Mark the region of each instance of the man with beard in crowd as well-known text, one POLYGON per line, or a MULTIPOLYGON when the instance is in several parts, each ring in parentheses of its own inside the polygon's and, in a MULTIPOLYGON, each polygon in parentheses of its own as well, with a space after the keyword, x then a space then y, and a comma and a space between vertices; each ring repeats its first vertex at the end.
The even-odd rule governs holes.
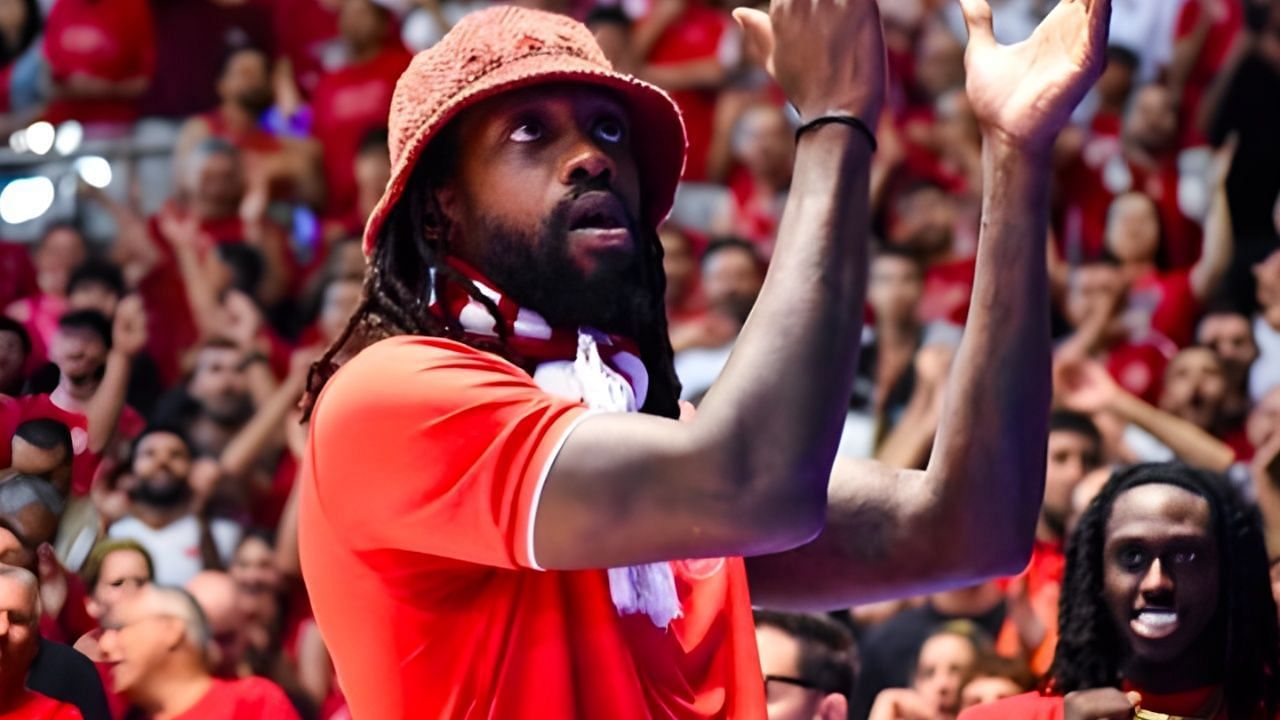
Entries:
POLYGON ((191 440, 200 455, 218 455, 252 417, 255 406, 250 389, 250 374, 254 372, 269 372, 264 358, 247 352, 232 340, 210 339, 201 344, 194 357, 194 366, 187 382, 164 396, 154 415, 160 423, 177 427, 191 440))
POLYGON ((750 606, 833 607, 969 584, 1025 565, 1041 500, 1049 397, 1048 289, 1045 254, 1052 140, 1103 67, 1108 0, 1061 1, 1027 44, 999 47, 985 0, 964 0, 971 36, 966 60, 969 96, 984 135, 985 214, 974 285, 973 322, 958 351, 928 471, 895 470, 871 461, 834 461, 858 350, 868 250, 870 162, 884 93, 885 49, 875 1, 773 0, 768 14, 739 8, 736 18, 801 115, 795 172, 768 276, 729 362, 695 414, 680 407, 665 324, 658 224, 670 207, 683 157, 679 114, 663 92, 613 70, 585 27, 566 17, 505 5, 470 14, 414 62, 397 85, 391 120, 393 176, 365 232, 368 271, 363 301, 346 332, 312 371, 310 438, 301 475, 300 557, 315 613, 355 717, 761 717, 766 710, 750 606), (358 349, 339 369, 333 356, 358 349))
POLYGON ((206 517, 204 510, 209 491, 219 475, 216 464, 208 460, 193 461, 192 449, 186 438, 176 430, 163 427, 151 427, 134 442, 131 464, 130 510, 126 516, 112 524, 108 531, 109 537, 134 539, 146 548, 154 563, 155 581, 160 584, 179 586, 186 584, 203 569, 224 567, 229 560, 241 534, 240 526, 226 519, 206 517))
POLYGON ((966 711, 961 720, 1019 718, 1025 720, 1106 720, 1132 717, 1135 706, 1153 713, 1217 720, 1267 720, 1276 717, 1280 701, 1280 640, 1262 528, 1257 515, 1219 475, 1177 464, 1138 465, 1115 474, 1083 515, 1069 543, 1062 597, 1060 637, 1046 692, 1023 695, 966 711))

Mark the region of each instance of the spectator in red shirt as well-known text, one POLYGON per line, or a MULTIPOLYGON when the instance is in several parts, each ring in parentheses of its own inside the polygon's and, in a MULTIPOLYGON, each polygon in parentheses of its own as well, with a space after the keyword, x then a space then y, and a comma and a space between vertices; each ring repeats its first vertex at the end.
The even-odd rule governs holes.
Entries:
POLYGON ((44 49, 53 81, 52 96, 44 117, 55 124, 71 119, 79 120, 92 132, 99 130, 113 134, 124 132, 139 115, 140 100, 147 90, 155 71, 155 43, 150 5, 144 0, 56 0, 50 12, 45 26, 44 49))
POLYGON ((1093 135, 1067 162, 1059 178, 1060 186, 1068 190, 1061 197, 1058 236, 1064 250, 1063 255, 1076 263, 1099 258, 1104 251, 1108 211, 1116 197, 1129 192, 1144 193, 1157 205, 1162 231, 1158 260, 1163 268, 1188 268, 1200 256, 1200 230, 1197 223, 1185 215, 1180 204, 1180 183, 1184 178, 1179 166, 1176 111, 1170 93, 1162 85, 1148 85, 1138 90, 1129 107, 1120 138, 1093 135))
POLYGON ((265 679, 255 677, 223 681, 212 676, 204 660, 212 636, 196 600, 182 590, 148 585, 131 597, 120 601, 104 619, 101 647, 112 669, 115 691, 127 697, 141 717, 180 720, 297 720, 298 716, 281 689, 265 679))
POLYGON ((38 611, 39 592, 36 578, 26 570, 8 565, 0 565, 0 614, 3 618, 3 632, 0 636, 0 715, 10 720, 80 720, 83 716, 74 705, 59 702, 26 688, 28 672, 39 650, 38 611))
MULTIPOLYGON (((972 325, 957 355, 942 427, 928 471, 897 471, 869 462, 833 463, 861 322, 871 143, 858 128, 821 123, 801 133, 790 203, 768 279, 732 359, 699 410, 682 425, 662 312, 656 229, 669 207, 682 157, 676 112, 661 92, 612 71, 586 29, 563 17, 505 6, 474 13, 416 59, 397 86, 392 123, 393 178, 365 233, 371 264, 361 310, 312 375, 310 440, 300 480, 299 541, 308 590, 354 715, 394 718, 416 715, 758 717, 764 709, 749 604, 794 603, 828 606, 997 575, 1024 563, 1040 498, 1048 399, 1048 298, 1044 254, 1051 140, 1101 68, 1106 4, 1067 3, 1028 44, 996 46, 988 16, 970 13, 969 88, 988 147, 987 205, 972 325), (1014 497, 1013 508, 972 523, 972 506, 993 497, 1014 497), (354 332, 358 353, 339 368, 332 362, 354 332), (578 682, 585 658, 591 658, 592 683, 578 682)), ((754 44, 774 41, 773 67, 806 123, 839 106, 844 115, 879 118, 884 70, 878 14, 872 2, 838 4, 776 3, 769 14, 737 11, 754 44)))
POLYGON ((764 679, 768 720, 845 720, 849 717, 848 700, 854 686, 857 651, 849 632, 831 619, 820 615, 759 610, 754 613, 757 642, 764 679))
POLYGON ((43 27, 43 10, 38 0, 7 0, 0 16, 0 136, 8 135, 38 118, 42 110, 42 100, 40 87, 42 63, 40 40, 43 27))
POLYGON ((314 115, 313 136, 324 145, 323 156, 326 216, 344 217, 356 208, 357 188, 352 169, 361 141, 369 131, 385 126, 396 81, 409 63, 410 57, 395 34, 390 10, 372 0, 341 0, 338 27, 346 59, 345 64, 323 75, 316 89, 312 104, 314 115))
POLYGON ((1280 642, 1261 523, 1222 476, 1180 465, 1138 465, 1115 474, 1084 514, 1070 543, 1062 598, 1061 635, 1046 692, 1012 698, 966 711, 961 720, 1017 718, 1028 720, 1131 718, 1135 705, 1149 712, 1203 718, 1275 718, 1280 700, 1280 642))
POLYGON ((924 293, 920 301, 919 319, 925 323, 941 321, 962 324, 967 316, 976 265, 976 258, 959 256, 956 249, 957 230, 963 227, 962 213, 958 199, 934 183, 922 181, 903 191, 896 200, 887 233, 889 243, 916 256, 924 266, 924 293))
POLYGON ((54 224, 46 230, 33 251, 33 262, 36 273, 37 292, 14 302, 5 309, 5 315, 23 323, 32 342, 32 350, 28 358, 26 369, 30 373, 48 361, 48 347, 56 331, 58 322, 67 308, 66 301, 67 285, 72 272, 88 258, 88 247, 80 231, 70 224, 54 224))
POLYGON ((1216 76, 1222 69, 1244 25, 1244 2, 1237 0, 1186 0, 1182 5, 1177 21, 1173 61, 1169 70, 1169 84, 1178 102, 1179 121, 1182 129, 1180 144, 1184 147, 1207 144, 1199 126, 1202 102, 1216 76))
POLYGON ((247 194, 278 198, 296 199, 309 204, 319 204, 324 193, 319 171, 320 145, 314 141, 274 136, 262 127, 262 116, 273 104, 272 69, 269 55, 258 48, 246 47, 230 53, 224 63, 216 85, 220 102, 216 108, 188 118, 180 130, 174 153, 175 176, 184 177, 189 157, 204 139, 215 137, 232 144, 240 151, 248 187, 247 194))
POLYGON ((714 221, 712 231, 715 235, 740 237, 755 244, 766 261, 771 257, 780 219, 790 185, 794 160, 794 129, 784 110, 776 105, 760 103, 745 110, 734 125, 731 142, 733 157, 737 164, 729 179, 729 194, 714 221))
POLYGON ((1139 193, 1129 193, 1117 198, 1109 210, 1106 242, 1109 253, 1119 261, 1121 269, 1130 288, 1127 311, 1132 328, 1150 327, 1183 347, 1193 341, 1195 321, 1200 309, 1218 289, 1232 261, 1234 242, 1225 190, 1225 184, 1234 154, 1234 147, 1228 145, 1216 157, 1212 186, 1213 200, 1205 227, 1203 248, 1199 258, 1190 268, 1163 272, 1156 268, 1162 234, 1159 209, 1149 196, 1139 193))

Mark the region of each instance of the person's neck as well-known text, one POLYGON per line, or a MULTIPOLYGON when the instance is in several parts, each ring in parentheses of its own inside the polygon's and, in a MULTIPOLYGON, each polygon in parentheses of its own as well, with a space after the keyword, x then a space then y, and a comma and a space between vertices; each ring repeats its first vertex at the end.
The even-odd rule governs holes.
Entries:
POLYGON ((1122 261, 1121 268, 1121 272, 1126 282, 1131 284, 1145 277, 1155 271, 1155 263, 1151 260, 1132 260, 1128 261, 1122 261))
POLYGON ((877 322, 875 327, 877 343, 881 348, 895 348, 910 345, 914 348, 919 338, 920 325, 914 318, 909 317, 887 319, 877 322))
POLYGON ((76 382, 64 376, 60 380, 58 385, 51 394, 51 398, 55 405, 66 411, 83 413, 85 407, 95 394, 100 383, 95 380, 88 380, 81 382, 76 382))
POLYGON ((190 508, 187 502, 170 507, 159 507, 145 503, 135 502, 132 507, 132 515, 149 527, 154 530, 162 529, 190 514, 190 508))
POLYGON ((1186 652, 1179 658, 1169 663, 1154 663, 1131 659, 1122 669, 1123 677, 1138 689, 1157 694, 1174 694, 1203 688, 1222 682, 1215 659, 1222 654, 1209 652, 1197 646, 1186 652))
POLYGON ((185 662, 164 670, 153 672, 144 686, 131 694, 131 699, 154 720, 167 720, 179 716, 192 708, 209 692, 214 680, 207 672, 193 663, 185 662))
POLYGON ((1035 539, 1043 543, 1057 545, 1062 543, 1063 539, 1060 533, 1054 529, 1046 518, 1042 514, 1038 520, 1036 530, 1035 539))
POLYGON ((232 100, 224 100, 219 109, 219 115, 225 127, 233 133, 243 133, 255 127, 257 120, 253 115, 240 104, 232 100))

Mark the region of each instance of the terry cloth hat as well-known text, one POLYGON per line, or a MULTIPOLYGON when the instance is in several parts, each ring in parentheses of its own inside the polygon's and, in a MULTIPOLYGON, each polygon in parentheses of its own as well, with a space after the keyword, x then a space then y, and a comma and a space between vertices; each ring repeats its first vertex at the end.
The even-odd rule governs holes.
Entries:
POLYGON ((686 141, 678 108, 662 90, 614 70, 586 27, 566 16, 523 8, 504 6, 475 12, 464 17, 438 44, 416 55, 395 86, 389 118, 389 146, 392 168, 390 179, 364 230, 364 255, 371 256, 383 224, 399 200, 417 162, 427 145, 451 119, 464 109, 503 92, 545 83, 567 82, 593 85, 613 90, 629 110, 647 220, 656 227, 669 213, 683 167, 686 141))

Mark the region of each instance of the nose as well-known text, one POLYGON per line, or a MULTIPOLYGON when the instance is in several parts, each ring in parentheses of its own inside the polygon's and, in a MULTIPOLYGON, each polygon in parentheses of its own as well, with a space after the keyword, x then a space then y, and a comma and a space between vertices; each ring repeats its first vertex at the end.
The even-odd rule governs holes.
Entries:
POLYGON ((1140 582, 1139 589, 1143 594, 1155 594, 1168 593, 1174 590, 1173 578, 1164 570, 1161 560, 1157 558, 1153 560, 1147 571, 1140 582))
POLYGON ((574 145, 561 168, 560 182, 565 185, 576 185, 599 178, 608 180, 616 174, 615 162, 594 143, 585 137, 579 137, 574 145))
POLYGON ((8 612, 0 612, 0 638, 6 637, 11 624, 8 612))

